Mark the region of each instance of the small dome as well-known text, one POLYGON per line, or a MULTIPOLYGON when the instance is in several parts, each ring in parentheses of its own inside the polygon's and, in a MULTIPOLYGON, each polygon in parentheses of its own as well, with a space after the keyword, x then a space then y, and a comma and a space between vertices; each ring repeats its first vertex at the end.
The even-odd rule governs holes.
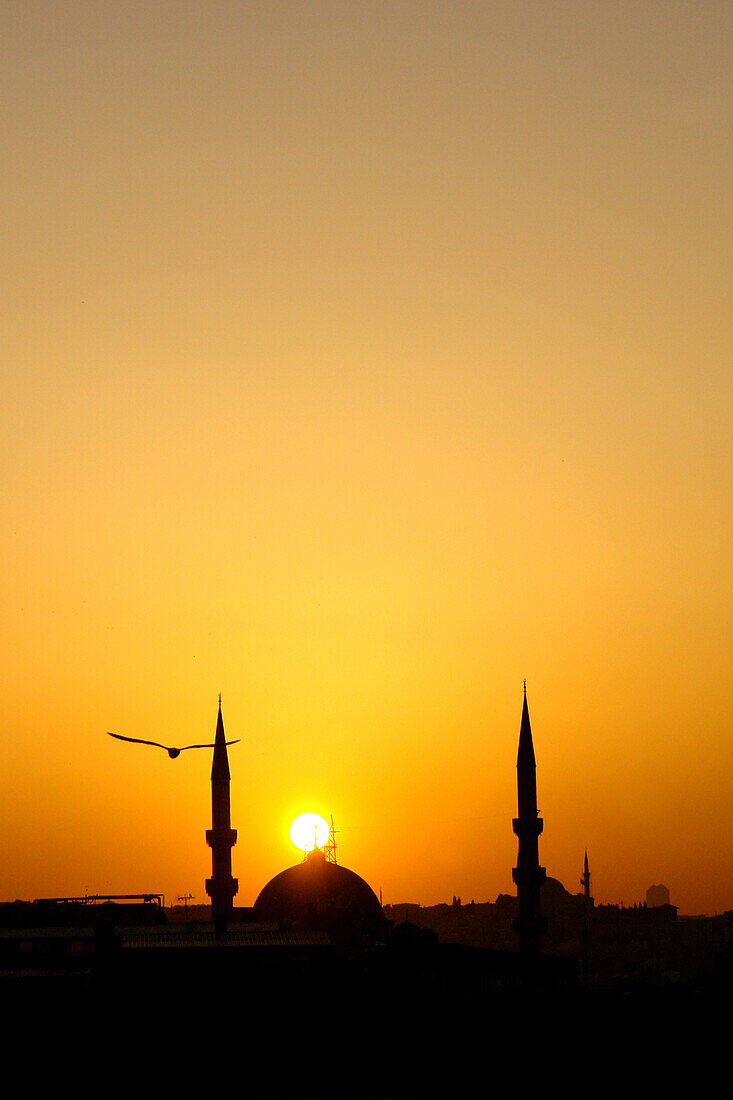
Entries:
POLYGON ((541 886, 541 892, 542 896, 548 899, 552 899, 563 900, 571 896, 564 886, 557 879, 547 876, 541 886))
POLYGON ((327 861, 320 849, 315 849, 308 854, 305 861, 278 874, 263 889, 254 904, 254 918, 259 921, 276 921, 291 928, 324 929, 350 928, 357 929, 384 923, 385 919, 379 900, 366 882, 356 874, 344 867, 327 861))

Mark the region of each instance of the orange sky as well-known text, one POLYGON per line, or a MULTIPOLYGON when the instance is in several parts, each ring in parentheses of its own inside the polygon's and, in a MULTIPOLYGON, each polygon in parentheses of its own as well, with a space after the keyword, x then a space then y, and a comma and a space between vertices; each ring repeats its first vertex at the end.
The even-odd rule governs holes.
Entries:
POLYGON ((731 301, 731 4, 711 2, 304 2, 6 3, 0 8, 3 316, 0 458, 2 462, 0 898, 154 891, 206 901, 209 754, 167 755, 110 740, 105 730, 179 744, 213 738, 220 691, 230 749, 238 902, 251 905, 266 880, 300 858, 287 837, 291 818, 304 809, 335 816, 340 858, 390 901, 490 900, 513 889, 516 745, 526 676, 545 829, 539 849, 548 873, 576 891, 587 847, 597 901, 634 903, 659 881, 686 914, 733 908, 731 301))

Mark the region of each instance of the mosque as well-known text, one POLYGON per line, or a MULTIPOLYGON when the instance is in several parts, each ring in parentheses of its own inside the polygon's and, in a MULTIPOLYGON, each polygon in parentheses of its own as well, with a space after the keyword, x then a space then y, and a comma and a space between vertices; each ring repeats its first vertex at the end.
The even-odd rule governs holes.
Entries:
MULTIPOLYGON (((326 933, 333 943, 366 945, 385 944, 394 933, 372 888, 358 874, 327 858, 323 848, 314 845, 301 863, 279 873, 264 886, 247 917, 254 925, 275 925, 281 932, 326 933)), ((544 826, 537 810, 536 766, 525 684, 517 760, 518 814, 512 825, 518 840, 518 860, 512 876, 517 888, 519 911, 514 923, 522 956, 538 959, 546 921, 540 911, 540 889, 545 880, 545 869, 539 865, 538 840, 544 826)), ((211 899, 211 916, 216 928, 223 933, 234 917, 233 901, 238 885, 231 873, 231 851, 237 835, 230 822, 230 774, 220 697, 211 774, 212 827, 205 835, 212 852, 212 876, 206 882, 206 890, 211 899)))

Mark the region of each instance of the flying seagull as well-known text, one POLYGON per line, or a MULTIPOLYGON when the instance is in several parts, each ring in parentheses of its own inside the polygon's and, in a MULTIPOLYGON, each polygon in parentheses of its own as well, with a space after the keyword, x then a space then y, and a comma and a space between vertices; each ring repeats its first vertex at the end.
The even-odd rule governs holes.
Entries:
MULTIPOLYGON (((108 731, 108 735, 120 740, 163 748, 169 755, 173 759, 180 755, 181 752, 187 749, 215 747, 213 743, 209 744, 201 744, 187 745, 180 748, 176 747, 168 747, 157 742, 127 737, 117 734, 108 731)), ((224 742, 227 745, 237 743, 239 739, 224 742)))

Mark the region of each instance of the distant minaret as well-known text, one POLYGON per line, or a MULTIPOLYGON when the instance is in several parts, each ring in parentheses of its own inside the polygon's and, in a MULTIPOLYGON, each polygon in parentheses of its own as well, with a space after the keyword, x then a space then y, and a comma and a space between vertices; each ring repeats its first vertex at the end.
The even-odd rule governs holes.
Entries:
POLYGON ((584 859, 584 870, 579 883, 583 886, 584 892, 584 897, 586 904, 591 905, 594 903, 590 893, 591 878, 589 870, 588 855, 586 849, 584 859))
POLYGON ((584 892, 583 907, 582 948, 583 984, 587 989, 589 982, 589 944, 588 921, 588 911, 593 905, 593 899, 590 893, 591 876, 589 870, 588 856, 586 849, 584 859, 584 870, 580 880, 584 892))
POLYGON ((543 829, 542 819, 538 816, 536 790, 536 765, 528 709, 525 680, 524 695, 517 761, 518 803, 518 817, 513 820, 513 830, 518 838, 518 860, 512 876, 517 888, 520 915, 512 922, 519 937, 521 951, 534 954, 539 954, 541 936, 547 925, 540 909, 540 888, 545 879, 545 869, 539 865, 538 838, 543 829))
POLYGON ((212 851, 212 877, 206 880, 206 892, 211 898, 211 908, 212 920, 220 927, 225 927, 232 910, 234 897, 238 891, 238 880, 233 878, 231 872, 231 849, 236 842, 237 832, 230 826, 230 774, 221 707, 220 695, 211 775, 212 797, 212 828, 206 832, 206 840, 212 851))

